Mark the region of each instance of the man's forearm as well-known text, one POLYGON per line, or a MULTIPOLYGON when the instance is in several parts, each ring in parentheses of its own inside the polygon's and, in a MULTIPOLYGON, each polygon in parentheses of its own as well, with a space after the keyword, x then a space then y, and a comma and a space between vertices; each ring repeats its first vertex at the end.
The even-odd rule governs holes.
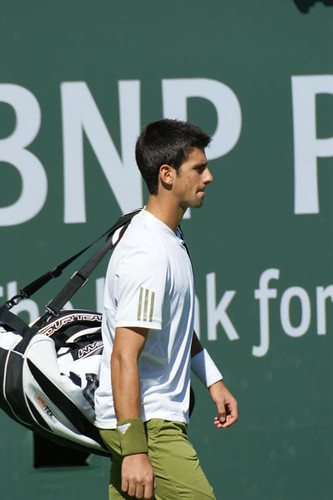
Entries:
POLYGON ((141 418, 141 404, 140 385, 138 365, 135 359, 122 356, 116 356, 112 355, 111 360, 111 370, 112 390, 117 421, 130 418, 141 418))
POLYGON ((140 382, 138 364, 138 360, 146 339, 148 333, 148 329, 136 328, 123 328, 121 327, 116 329, 114 343, 111 358, 111 372, 112 390, 117 421, 128 418, 141 418, 141 403, 140 382))
POLYGON ((116 415, 118 423, 118 433, 120 440, 120 446, 123 457, 121 472, 121 487, 122 491, 138 498, 151 498, 155 487, 156 487, 154 471, 148 456, 148 445, 141 416, 141 404, 140 383, 138 365, 139 349, 136 356, 123 349, 117 349, 112 353, 111 360, 111 370, 112 388, 116 415))

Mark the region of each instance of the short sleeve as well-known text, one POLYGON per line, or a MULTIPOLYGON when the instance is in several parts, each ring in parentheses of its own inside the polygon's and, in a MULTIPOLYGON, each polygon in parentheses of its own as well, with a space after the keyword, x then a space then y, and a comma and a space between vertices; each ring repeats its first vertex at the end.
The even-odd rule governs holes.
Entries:
POLYGON ((133 327, 134 326, 158 330, 162 328, 162 316, 165 294, 167 271, 167 262, 159 256, 141 252, 123 260, 115 277, 116 282, 114 288, 115 292, 116 306, 115 327, 133 327))

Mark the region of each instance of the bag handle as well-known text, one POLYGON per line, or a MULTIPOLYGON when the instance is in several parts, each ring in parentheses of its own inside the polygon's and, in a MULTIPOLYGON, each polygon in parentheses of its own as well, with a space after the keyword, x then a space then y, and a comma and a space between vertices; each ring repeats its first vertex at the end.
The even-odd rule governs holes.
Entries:
POLYGON ((133 217, 142 210, 138 209, 129 213, 125 214, 118 219, 114 225, 93 242, 71 257, 51 270, 41 276, 20 290, 20 293, 14 296, 6 302, 4 306, 8 310, 18 303, 21 299, 28 298, 49 282, 51 279, 59 277, 63 271, 67 267, 92 246, 103 237, 107 236, 107 240, 103 245, 88 261, 82 268, 73 275, 71 279, 51 302, 50 304, 46 306, 47 310, 56 316, 66 303, 87 280, 88 276, 102 259, 109 249, 114 248, 121 238, 133 217), (116 240, 112 240, 112 236, 120 229, 120 231, 116 240))

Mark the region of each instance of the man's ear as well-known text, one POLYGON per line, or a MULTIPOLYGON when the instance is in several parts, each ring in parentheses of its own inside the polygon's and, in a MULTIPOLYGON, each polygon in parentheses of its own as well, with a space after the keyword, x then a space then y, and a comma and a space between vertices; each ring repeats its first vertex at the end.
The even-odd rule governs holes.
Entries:
POLYGON ((162 184, 166 187, 171 188, 175 177, 176 173, 174 168, 166 164, 163 164, 160 168, 159 173, 160 179, 162 184))

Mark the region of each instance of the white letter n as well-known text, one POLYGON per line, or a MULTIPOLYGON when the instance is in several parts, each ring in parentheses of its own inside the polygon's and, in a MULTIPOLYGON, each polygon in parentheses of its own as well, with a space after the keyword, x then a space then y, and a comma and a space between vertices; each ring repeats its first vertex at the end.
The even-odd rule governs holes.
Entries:
POLYGON ((109 184, 114 193, 122 211, 126 212, 138 207, 142 206, 142 186, 140 174, 136 165, 134 153, 136 140, 140 132, 140 81, 119 81, 119 99, 122 160, 120 157, 89 89, 85 82, 65 82, 61 84, 62 115, 63 123, 64 173, 64 223, 79 223, 86 222, 83 145, 83 131, 84 131, 94 151, 109 184))

